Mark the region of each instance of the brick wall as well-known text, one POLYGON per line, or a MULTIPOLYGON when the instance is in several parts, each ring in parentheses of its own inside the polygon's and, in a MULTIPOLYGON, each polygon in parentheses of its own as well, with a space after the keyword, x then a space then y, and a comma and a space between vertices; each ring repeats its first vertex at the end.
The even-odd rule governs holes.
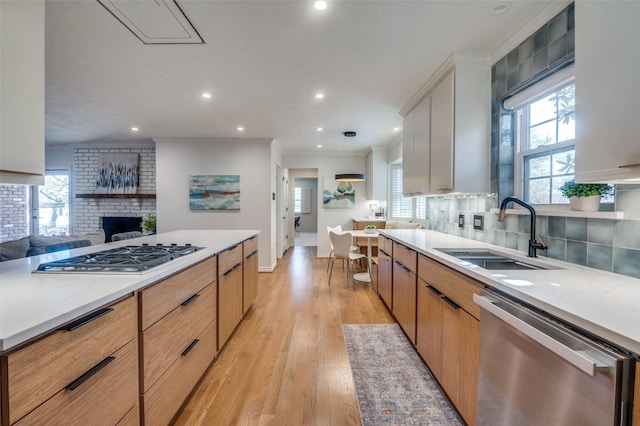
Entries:
POLYGON ((29 210, 28 201, 28 193, 29 187, 26 185, 0 185, 0 242, 8 241, 22 238, 29 234, 29 225, 28 214, 29 210))
POLYGON ((75 194, 91 194, 96 193, 96 181, 100 158, 102 154, 111 153, 139 153, 139 180, 138 193, 145 194, 156 194, 155 147, 83 147, 74 149, 73 184, 74 193, 72 202, 74 207, 73 212, 73 233, 79 233, 90 232, 101 227, 101 217, 110 216, 142 217, 148 213, 156 213, 156 199, 139 199, 135 198, 117 199, 103 198, 99 199, 85 198, 75 198, 75 194))

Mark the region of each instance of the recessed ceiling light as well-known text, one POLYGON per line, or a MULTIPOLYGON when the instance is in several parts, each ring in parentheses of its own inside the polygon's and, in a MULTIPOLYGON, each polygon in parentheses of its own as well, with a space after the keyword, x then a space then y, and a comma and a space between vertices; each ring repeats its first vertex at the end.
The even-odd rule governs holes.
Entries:
POLYGON ((393 131, 400 131, 400 128, 399 127, 395 127, 394 126, 393 131))
POLYGON ((240 126, 238 128, 237 126, 237 131, 243 131, 245 130, 244 127, 240 126))
POLYGON ((314 8, 318 10, 324 10, 327 8, 327 4, 326 1, 322 0, 316 0, 314 3, 314 8))
POLYGON ((324 99, 324 94, 320 92, 319 92, 315 94, 315 98, 318 99, 324 99))
POLYGON ((511 7, 511 3, 509 2, 499 2, 492 10, 492 14, 495 15, 501 15, 509 11, 511 7))
POLYGON ((322 127, 318 127, 317 130, 317 132, 322 132, 324 129, 322 127))
POLYGON ((319 145, 318 143, 317 148, 322 148, 323 147, 320 143, 319 145))
POLYGON ((208 92, 204 92, 201 94, 202 98, 209 99, 213 96, 208 92))
POLYGON ((136 132, 140 131, 139 130, 139 128, 137 127, 131 127, 131 131, 136 132))

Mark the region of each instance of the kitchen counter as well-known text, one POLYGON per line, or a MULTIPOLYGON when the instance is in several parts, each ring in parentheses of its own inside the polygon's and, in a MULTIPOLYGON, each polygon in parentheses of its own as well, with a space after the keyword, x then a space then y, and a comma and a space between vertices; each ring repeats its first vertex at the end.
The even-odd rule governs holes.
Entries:
POLYGON ((407 229, 381 230, 379 232, 427 256, 485 284, 508 294, 547 312, 629 351, 640 355, 640 280, 630 277, 569 263, 541 257, 533 259, 518 251, 481 242, 433 231, 407 229), (536 270, 487 270, 474 265, 464 264, 462 260, 439 251, 436 248, 484 248, 516 258, 528 263, 536 263, 558 269, 536 270))
POLYGON ((258 230, 180 230, 126 240, 9 261, 0 263, 0 353, 59 326, 73 319, 155 282, 258 234, 258 230), (190 243, 204 248, 198 251, 176 259, 143 273, 32 273, 40 263, 127 245, 139 245, 145 243, 152 245, 177 243, 182 244, 190 243))

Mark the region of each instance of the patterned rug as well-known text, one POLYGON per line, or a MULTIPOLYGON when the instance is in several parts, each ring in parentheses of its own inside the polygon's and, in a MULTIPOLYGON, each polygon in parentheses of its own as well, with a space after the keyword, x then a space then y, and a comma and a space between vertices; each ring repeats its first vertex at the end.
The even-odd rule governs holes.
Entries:
POLYGON ((382 324, 378 325, 343 325, 343 331, 355 384, 361 418, 363 426, 376 425, 459 425, 463 424, 435 381, 402 332, 398 324, 382 324))

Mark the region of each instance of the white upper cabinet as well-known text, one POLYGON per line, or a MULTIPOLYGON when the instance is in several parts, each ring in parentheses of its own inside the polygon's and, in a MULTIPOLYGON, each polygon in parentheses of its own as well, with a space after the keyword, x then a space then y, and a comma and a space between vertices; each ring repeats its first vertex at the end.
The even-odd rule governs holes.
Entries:
POLYGON ((491 126, 491 84, 490 59, 488 55, 454 54, 444 63, 405 107, 399 113, 407 118, 412 119, 413 149, 409 144, 408 155, 404 155, 405 149, 405 134, 403 128, 403 174, 407 169, 406 161, 414 161, 409 166, 410 176, 419 182, 408 181, 420 190, 408 195, 447 194, 452 192, 471 193, 488 193, 490 189, 490 161, 491 147, 490 142, 491 126), (428 123, 428 127, 417 130, 416 112, 420 110, 423 99, 429 99, 428 108, 430 118, 421 122, 428 123), (417 145, 420 139, 429 141, 425 144, 417 145))
POLYGON ((640 85, 640 51, 638 47, 637 30, 640 19, 640 1, 616 2, 583 1, 575 3, 575 42, 576 144, 576 180, 582 182, 613 182, 622 183, 640 180, 640 106, 637 89, 640 85))
POLYGON ((0 1, 0 62, 1 66, 0 79, 0 184, 23 184, 40 185, 44 183, 45 164, 44 159, 44 127, 45 123, 44 110, 44 67, 45 53, 44 49, 45 11, 44 1, 0 1))
POLYGON ((403 195, 408 197, 429 194, 430 188, 430 162, 429 158, 430 150, 430 125, 431 97, 428 95, 422 98, 404 117, 403 124, 402 143, 403 173, 403 195))
POLYGON ((368 200, 376 200, 387 201, 387 152, 386 148, 380 147, 371 147, 371 151, 367 156, 366 196, 368 200))

